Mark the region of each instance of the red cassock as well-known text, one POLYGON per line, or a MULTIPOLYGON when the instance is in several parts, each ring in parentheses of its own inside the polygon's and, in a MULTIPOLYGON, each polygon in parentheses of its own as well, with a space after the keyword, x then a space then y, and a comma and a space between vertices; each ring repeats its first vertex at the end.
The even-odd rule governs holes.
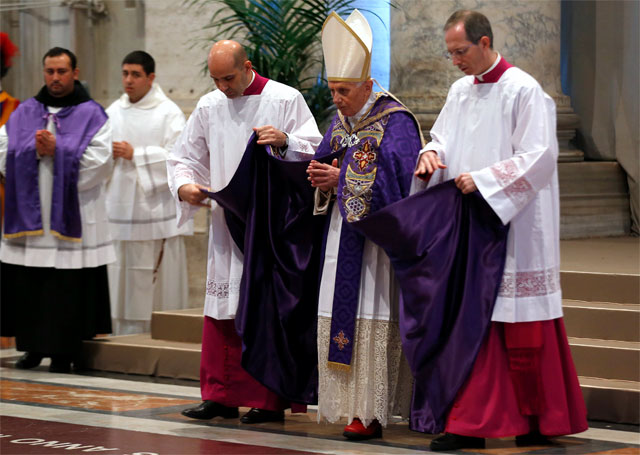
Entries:
POLYGON ((536 430, 547 437, 578 433, 587 430, 586 409, 571 354, 562 318, 552 320, 516 323, 492 322, 487 337, 480 350, 469 378, 458 394, 447 420, 446 432, 467 436, 497 438, 526 434, 536 430))
MULTIPOLYGON (((203 330, 200 375, 200 382, 202 399, 216 402, 228 407, 248 407, 276 411, 287 409, 291 405, 262 385, 247 373, 241 366, 242 342, 236 331, 234 320, 217 320, 205 315, 203 330)), ((294 413, 302 410, 294 409, 294 413)))

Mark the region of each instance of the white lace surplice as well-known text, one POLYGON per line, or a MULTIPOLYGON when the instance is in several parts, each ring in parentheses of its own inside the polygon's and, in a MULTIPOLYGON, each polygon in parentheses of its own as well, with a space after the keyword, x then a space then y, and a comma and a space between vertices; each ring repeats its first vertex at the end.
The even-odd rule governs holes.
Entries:
POLYGON ((431 131, 432 141, 423 149, 435 150, 448 167, 444 170, 437 171, 429 185, 457 177, 461 173, 470 172, 480 192, 504 223, 511 223, 508 239, 506 263, 501 286, 492 317, 493 322, 521 322, 554 319, 563 316, 559 276, 559 205, 557 169, 558 146, 556 135, 555 104, 532 77, 517 68, 513 67, 506 71, 497 83, 473 84, 473 77, 464 77, 455 82, 449 92, 446 103, 431 131))
POLYGON ((340 371, 328 366, 331 318, 337 265, 338 250, 342 221, 338 206, 334 203, 331 209, 331 219, 327 239, 319 300, 318 345, 319 388, 318 399, 318 421, 326 420, 333 423, 346 416, 349 423, 355 417, 360 418, 366 426, 375 418, 385 427, 391 415, 408 416, 410 403, 412 378, 407 362, 402 353, 398 324, 398 291, 389 259, 383 249, 365 239, 356 320, 355 339, 350 372, 340 371))
MULTIPOLYGON (((235 99, 229 99, 220 91, 216 90, 202 97, 170 155, 167 162, 170 188, 176 199, 178 187, 188 183, 198 183, 219 191, 229 183, 239 164, 254 127, 270 125, 289 134, 289 150, 312 155, 322 139, 311 113, 302 96, 297 90, 269 79, 260 95, 243 96, 235 99)), ((228 230, 221 207, 212 202, 205 304, 205 315, 217 319, 232 319, 236 314, 240 281, 242 274, 242 254, 235 244, 228 230)), ((192 217, 197 208, 178 200, 178 216, 180 225, 192 217)))
POLYGON ((367 427, 375 418, 385 427, 391 415, 397 415, 408 418, 412 391, 412 378, 408 363, 402 352, 399 330, 397 322, 372 319, 356 319, 354 350, 350 370, 346 371, 329 368, 326 359, 328 358, 331 318, 318 316, 318 356, 325 361, 319 363, 319 396, 317 417, 319 422, 325 419, 333 424, 345 416, 350 423, 357 416, 367 427))

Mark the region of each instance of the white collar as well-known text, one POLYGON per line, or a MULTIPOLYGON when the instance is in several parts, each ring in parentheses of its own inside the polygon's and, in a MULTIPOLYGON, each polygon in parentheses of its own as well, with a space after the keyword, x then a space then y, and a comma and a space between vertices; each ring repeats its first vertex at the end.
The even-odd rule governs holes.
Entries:
POLYGON ((346 117, 347 120, 350 126, 352 127, 369 111, 371 107, 375 102, 377 98, 376 92, 372 91, 369 97, 363 106, 354 116, 350 117, 346 117))
POLYGON ((501 59, 501 57, 500 53, 497 53, 497 57, 495 61, 491 66, 491 67, 484 72, 479 75, 475 75, 475 76, 479 81, 483 81, 483 76, 484 76, 494 69, 497 66, 501 59))
POLYGON ((125 93, 121 96, 120 101, 123 108, 129 108, 134 107, 140 109, 150 109, 154 108, 163 102, 168 99, 159 85, 154 82, 150 90, 136 103, 131 103, 128 95, 125 93))
POLYGON ((244 90, 243 92, 247 90, 250 87, 254 80, 256 75, 255 71, 252 68, 251 74, 252 72, 252 76, 250 82, 244 90))

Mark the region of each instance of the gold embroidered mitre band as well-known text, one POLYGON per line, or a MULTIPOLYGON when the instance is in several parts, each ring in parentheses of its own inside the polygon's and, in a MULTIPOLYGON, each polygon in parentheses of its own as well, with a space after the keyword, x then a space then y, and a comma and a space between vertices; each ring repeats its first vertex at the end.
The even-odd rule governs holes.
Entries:
POLYGON ((324 23, 322 31, 322 42, 324 57, 328 80, 334 82, 361 82, 370 78, 371 56, 372 43, 373 39, 371 29, 366 19, 356 8, 344 22, 334 11, 329 15, 324 23))

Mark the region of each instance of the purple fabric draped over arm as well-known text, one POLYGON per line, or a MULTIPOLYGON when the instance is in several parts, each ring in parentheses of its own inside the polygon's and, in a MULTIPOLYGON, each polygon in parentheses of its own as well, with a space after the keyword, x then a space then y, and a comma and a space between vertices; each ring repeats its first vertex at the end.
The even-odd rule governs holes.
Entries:
MULTIPOLYGON (((275 393, 292 402, 306 404, 317 404, 317 301, 319 285, 319 266, 325 217, 313 216, 313 189, 308 182, 306 171, 309 161, 293 162, 283 161, 257 144, 254 135, 249 142, 241 162, 229 185, 219 192, 207 194, 225 208, 226 221, 233 238, 244 254, 239 306, 235 321, 237 330, 243 341, 242 367, 256 379, 275 393)), ((331 162, 333 155, 328 155, 322 162, 331 162)))
POLYGON ((400 327, 404 351, 415 378, 410 424, 412 430, 430 433, 438 433, 443 431, 449 409, 458 391, 468 376, 488 329, 504 266, 508 226, 504 226, 478 192, 464 195, 449 181, 390 205, 351 225, 384 249, 389 256, 401 288, 400 327))

